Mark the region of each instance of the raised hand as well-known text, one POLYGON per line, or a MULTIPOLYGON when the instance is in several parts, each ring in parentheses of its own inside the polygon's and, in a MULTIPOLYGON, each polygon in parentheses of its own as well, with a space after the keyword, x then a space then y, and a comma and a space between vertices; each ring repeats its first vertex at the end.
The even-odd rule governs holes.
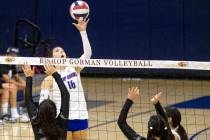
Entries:
POLYGON ((133 88, 129 88, 128 93, 128 99, 132 100, 133 102, 139 95, 139 88, 137 87, 131 87, 133 88))
POLYGON ((26 77, 32 77, 34 74, 34 69, 31 69, 31 66, 25 63, 22 67, 22 69, 26 77))
POLYGON ((71 23, 80 31, 86 31, 89 20, 90 19, 85 19, 81 21, 78 20, 77 23, 71 23))
POLYGON ((45 71, 45 72, 47 75, 51 75, 57 71, 55 67, 53 65, 49 64, 46 65, 44 65, 45 71))
POLYGON ((160 96, 161 98, 162 92, 160 92, 158 93, 152 97, 150 101, 152 102, 150 103, 156 104, 159 100, 160 96))

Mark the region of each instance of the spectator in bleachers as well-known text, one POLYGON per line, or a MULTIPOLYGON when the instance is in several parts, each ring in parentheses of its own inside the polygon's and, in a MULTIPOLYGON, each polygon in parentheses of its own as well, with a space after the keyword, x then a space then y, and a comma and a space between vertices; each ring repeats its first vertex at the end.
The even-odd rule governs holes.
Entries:
POLYGON ((11 119, 12 117, 14 121, 15 118, 18 118, 19 116, 17 109, 17 87, 16 85, 12 83, 8 83, 2 80, 2 74, 0 71, 0 80, 1 78, 0 88, 2 88, 1 93, 2 91, 1 96, 1 110, 2 114, 1 116, 1 120, 4 119, 8 118, 9 115, 8 110, 9 104, 10 102, 11 110, 11 119))
MULTIPOLYGON (((25 80, 21 79, 16 69, 16 66, 14 65, 2 65, 3 69, 2 67, 3 80, 6 82, 12 83, 16 85, 19 88, 17 89, 23 91, 24 95, 25 93, 25 88, 26 84, 25 80)), ((14 56, 14 57, 18 55, 19 53, 19 49, 11 47, 9 47, 6 52, 6 56, 14 56)))
MULTIPOLYGON (((17 107, 17 91, 19 90, 23 92, 24 95, 25 93, 25 87, 26 85, 25 80, 21 79, 21 78, 17 72, 16 67, 15 65, 1 65, 0 69, 1 73, 1 75, 3 82, 8 83, 10 88, 12 85, 13 89, 11 90, 5 91, 2 96, 2 111, 3 117, 9 113, 6 113, 8 109, 9 103, 10 100, 11 110, 11 119, 13 120, 17 120, 19 117, 21 122, 28 122, 29 120, 29 119, 25 114, 21 115, 18 114, 17 107)), ((20 52, 19 51, 17 48, 9 47, 6 52, 6 56, 18 56, 16 55, 20 52)))

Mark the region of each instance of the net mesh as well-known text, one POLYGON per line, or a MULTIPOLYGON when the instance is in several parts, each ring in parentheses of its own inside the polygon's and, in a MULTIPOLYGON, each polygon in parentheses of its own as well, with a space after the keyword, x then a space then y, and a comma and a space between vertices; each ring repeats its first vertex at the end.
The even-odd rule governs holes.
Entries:
MULTIPOLYGON (((187 131, 189 138, 196 140, 210 140, 210 134, 209 130, 210 124, 210 82, 201 78, 195 80, 187 79, 181 79, 169 78, 165 79, 157 78, 149 78, 133 77, 128 74, 124 77, 109 77, 111 76, 102 77, 98 74, 92 74, 92 76, 82 76, 81 78, 87 103, 89 118, 89 129, 88 140, 122 140, 126 139, 122 132, 120 130, 117 124, 117 120, 120 112, 127 97, 128 88, 134 86, 138 86, 140 90, 140 96, 135 101, 128 115, 127 122, 137 133, 145 137, 147 136, 147 124, 150 116, 155 114, 154 106, 150 103, 150 98, 156 93, 160 91, 163 93, 160 99, 161 104, 165 107, 170 106, 176 107, 181 111, 182 117, 182 121, 181 123, 187 131)), ((5 119, 0 128, 0 140, 15 140, 34 139, 33 132, 30 123, 23 123, 19 121, 11 123, 11 121, 5 121, 5 119)), ((44 74, 36 74, 33 79, 33 93, 34 101, 38 102, 41 88, 41 84, 46 75, 44 74)), ((19 105, 24 104, 22 99, 17 103, 19 112, 20 110, 19 105)), ((20 74, 23 79, 24 79, 24 75, 20 74)), ((99 67, 96 69, 104 69, 99 67)), ((115 66, 111 69, 114 70, 115 66)))

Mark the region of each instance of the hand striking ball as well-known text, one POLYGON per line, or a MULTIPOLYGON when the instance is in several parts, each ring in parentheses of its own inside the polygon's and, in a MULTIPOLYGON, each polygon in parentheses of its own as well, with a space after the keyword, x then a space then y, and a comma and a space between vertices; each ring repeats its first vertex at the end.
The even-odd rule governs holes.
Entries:
POLYGON ((70 7, 69 11, 71 16, 74 20, 81 21, 87 18, 89 14, 90 11, 89 6, 85 1, 79 0, 74 2, 73 2, 70 7))

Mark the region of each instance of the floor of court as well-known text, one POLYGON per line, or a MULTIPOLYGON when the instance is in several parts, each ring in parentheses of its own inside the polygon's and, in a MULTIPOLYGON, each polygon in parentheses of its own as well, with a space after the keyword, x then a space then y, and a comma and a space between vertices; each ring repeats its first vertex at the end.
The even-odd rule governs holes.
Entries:
MULTIPOLYGON (((128 88, 132 86, 136 86, 140 87, 140 92, 141 96, 137 99, 131 110, 129 114, 128 122, 140 135, 146 136, 147 130, 147 123, 150 115, 155 114, 153 105, 149 101, 150 97, 158 91, 162 91, 163 93, 161 100, 160 100, 163 106, 173 105, 177 105, 180 109, 182 114, 182 125, 186 128, 189 135, 194 140, 210 140, 210 108, 206 107, 207 102, 203 102, 208 101, 210 94, 210 81, 196 80, 179 80, 147 79, 115 78, 82 78, 83 84, 86 94, 88 100, 89 122, 89 140, 122 140, 126 139, 120 131, 118 127, 116 122, 118 118, 120 111, 127 96, 127 92, 128 88), (204 96, 204 100, 199 99, 203 99, 204 96)), ((0 140, 33 140, 33 134, 30 123, 7 123, 7 124, 0 126, 0 140)), ((40 90, 39 85, 41 80, 35 80, 36 87, 35 90, 37 93, 40 90)))

